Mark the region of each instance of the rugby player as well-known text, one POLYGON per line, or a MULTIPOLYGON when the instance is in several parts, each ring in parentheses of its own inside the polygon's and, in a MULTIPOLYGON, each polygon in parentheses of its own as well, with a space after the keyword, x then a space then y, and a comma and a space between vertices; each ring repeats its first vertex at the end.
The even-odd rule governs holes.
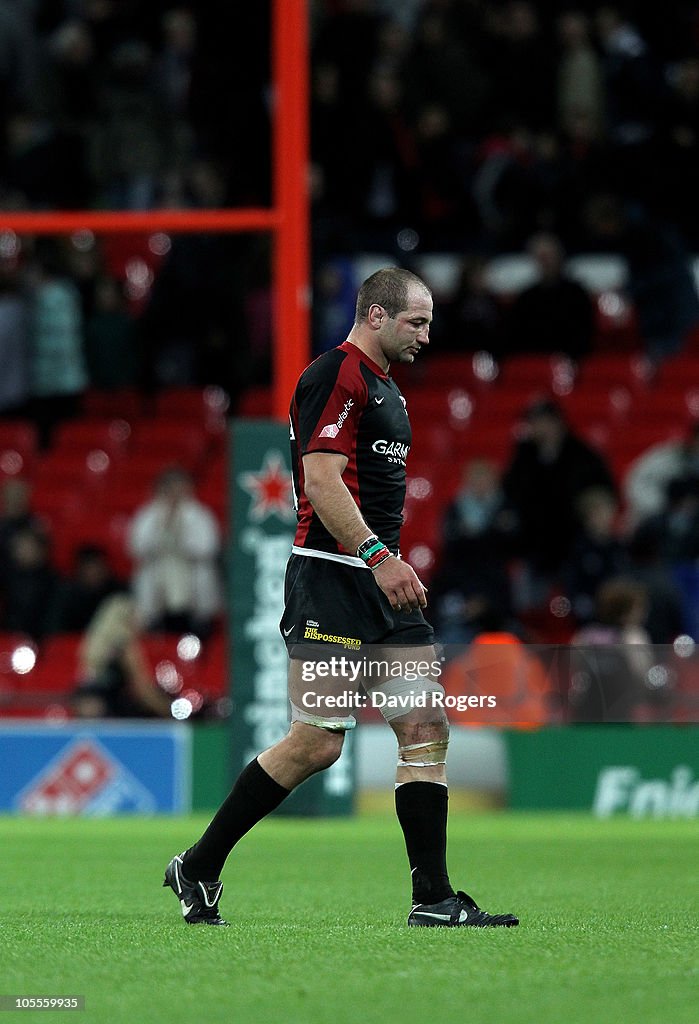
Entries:
MULTIPOLYGON (((355 321, 347 341, 313 361, 298 380, 290 411, 290 440, 298 525, 285 579, 285 607, 280 627, 289 655, 290 732, 253 760, 242 772, 232 790, 199 841, 167 865, 164 884, 174 890, 187 923, 224 925, 218 908, 223 886, 218 877, 234 844, 304 780, 334 763, 341 754, 345 732, 356 725, 353 715, 339 714, 335 692, 340 681, 324 677, 315 683, 312 702, 306 699, 310 687, 302 667, 309 659, 337 649, 372 652, 393 665, 437 662, 433 630, 424 616, 427 594, 415 571, 399 555, 399 540, 411 430, 405 401, 389 372, 392 363, 412 363, 428 342, 433 304, 430 290, 422 280, 407 270, 390 268, 377 271, 362 284, 357 297, 355 321)), ((446 862, 448 720, 439 702, 421 701, 417 698, 444 690, 428 673, 417 680, 406 675, 362 680, 367 692, 378 685, 390 699, 383 700, 384 716, 395 733, 398 746, 395 798, 397 816, 404 835, 413 884, 408 926, 443 927, 515 926, 520 922, 513 914, 490 914, 479 908, 473 898, 451 887, 446 862)))

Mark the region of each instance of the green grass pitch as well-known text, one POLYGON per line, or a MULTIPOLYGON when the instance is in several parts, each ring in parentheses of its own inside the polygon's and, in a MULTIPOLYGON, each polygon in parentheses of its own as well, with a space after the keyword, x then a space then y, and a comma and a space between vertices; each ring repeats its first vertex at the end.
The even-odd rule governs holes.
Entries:
MULTIPOLYGON (((85 820, 0 819, 0 994, 86 995, 86 1012, 67 1017, 79 1022, 165 1024, 267 1024, 451 1023, 602 1024, 691 1024, 699 1020, 699 933, 696 822, 596 820, 576 815, 454 814, 450 826, 450 866, 453 881, 471 892, 486 909, 519 912, 523 924, 516 930, 407 929, 407 866, 397 822, 387 813, 343 821, 274 820, 263 823, 235 850, 224 872, 223 914, 233 925, 227 929, 185 926, 173 894, 160 886, 166 861, 198 836, 204 818, 85 820)), ((6 1019, 47 1021, 55 1013, 19 1011, 6 1019)))

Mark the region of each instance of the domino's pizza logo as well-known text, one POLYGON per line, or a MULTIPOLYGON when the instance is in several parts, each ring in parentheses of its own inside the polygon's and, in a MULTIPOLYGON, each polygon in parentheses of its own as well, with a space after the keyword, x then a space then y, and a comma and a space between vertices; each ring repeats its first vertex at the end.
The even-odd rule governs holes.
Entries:
POLYGON ((156 809, 156 801, 153 795, 128 769, 92 736, 69 743, 16 797, 15 805, 20 812, 36 815, 71 815, 106 816, 118 812, 151 813, 156 809))

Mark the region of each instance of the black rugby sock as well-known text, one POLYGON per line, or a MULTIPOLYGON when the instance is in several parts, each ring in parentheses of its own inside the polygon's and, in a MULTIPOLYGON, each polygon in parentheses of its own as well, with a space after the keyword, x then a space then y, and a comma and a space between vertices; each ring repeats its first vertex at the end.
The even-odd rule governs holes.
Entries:
POLYGON ((407 852, 412 874, 413 890, 412 894, 413 904, 435 904, 455 894, 449 881, 446 863, 446 832, 448 805, 448 790, 446 786, 438 783, 416 781, 399 785, 395 792, 395 800, 397 816, 404 834, 407 852))
POLYGON ((183 874, 188 881, 212 881, 218 879, 226 859, 235 844, 258 822, 278 806, 291 792, 279 784, 261 767, 256 758, 244 768, 231 791, 199 841, 185 853, 183 860, 183 874))

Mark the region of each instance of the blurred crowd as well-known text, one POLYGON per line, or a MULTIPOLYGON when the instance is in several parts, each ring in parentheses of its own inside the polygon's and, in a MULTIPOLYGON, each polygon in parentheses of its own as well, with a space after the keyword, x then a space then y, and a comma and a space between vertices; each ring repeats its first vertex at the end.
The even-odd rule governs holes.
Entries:
MULTIPOLYGON (((648 670, 681 643, 697 635, 697 565, 699 561, 699 425, 692 426, 685 439, 654 445, 632 463, 619 488, 604 458, 570 429, 560 408, 550 400, 535 401, 525 412, 522 435, 503 471, 488 459, 475 459, 465 464, 462 483, 443 519, 440 567, 431 585, 432 616, 441 640, 448 645, 466 645, 486 634, 498 634, 500 644, 516 639, 537 643, 570 642, 574 648, 606 647, 624 662, 623 647, 634 646, 636 660, 629 670, 638 685, 631 691, 619 676, 619 663, 607 665, 609 680, 619 677, 617 697, 605 696, 622 720, 628 717, 635 702, 648 695, 648 670)), ((670 693, 659 684, 652 695, 661 717, 670 693)), ((583 711, 594 721, 603 711, 592 702, 583 711)))
POLYGON ((619 194, 686 228, 697 242, 697 225, 686 225, 686 210, 692 206, 699 159, 699 9, 693 0, 662 6, 644 3, 604 4, 587 0, 561 5, 542 0, 418 0, 406 3, 401 0, 332 0, 316 4, 312 112, 315 196, 323 215, 326 243, 344 234, 386 240, 391 230, 412 229, 406 248, 449 249, 473 238, 490 248, 520 248, 532 231, 555 230, 573 249, 587 246, 592 228, 589 208, 597 195, 619 194))
POLYGON ((76 667, 74 711, 84 717, 147 715, 169 717, 171 701, 155 683, 141 643, 147 634, 180 636, 200 646, 219 627, 222 608, 221 531, 213 512, 194 495, 192 477, 175 465, 156 478, 152 498, 134 512, 124 544, 134 567, 130 579, 115 576, 108 551, 96 544, 81 544, 75 549, 71 571, 63 574, 55 565, 52 547, 53 536, 47 522, 33 512, 31 484, 20 478, 6 478, 0 489, 0 631, 40 646, 51 636, 82 635, 76 667))
POLYGON ((196 160, 205 160, 220 169, 223 186, 218 204, 256 205, 268 199, 268 123, 264 108, 264 91, 268 78, 267 5, 231 5, 215 0, 195 5, 158 0, 144 4, 131 0, 5 0, 0 5, 0 192, 3 207, 147 209, 156 206, 196 206, 188 171, 196 160), (232 38, 245 39, 232 61, 230 51, 232 38), (241 139, 245 139, 244 160, 240 154, 241 139))
MULTIPOLYGON (((39 427, 41 447, 48 447, 55 424, 80 413, 83 394, 90 388, 113 393, 129 388, 148 395, 164 387, 217 385, 236 398, 251 381, 255 362, 248 340, 255 334, 253 299, 256 265, 249 246, 234 236, 159 235, 106 240, 84 232, 65 238, 0 235, 0 363, 6 371, 0 380, 0 417, 30 417, 39 427)), ((268 346, 258 352, 257 363, 263 373, 268 361, 268 346)))
POLYGON ((131 580, 116 578, 110 564, 109 553, 98 545, 86 544, 75 549, 72 573, 62 576, 52 561, 51 534, 46 522, 32 510, 32 487, 25 479, 9 477, 2 484, 0 492, 0 630, 24 634, 38 641, 51 634, 84 631, 107 598, 129 587, 133 596, 135 618, 142 629, 152 632, 191 633, 207 638, 221 609, 220 557, 222 536, 214 513, 195 496, 191 475, 175 465, 165 471, 155 480, 152 499, 134 511, 125 544, 134 569, 131 580))
POLYGON ((591 625, 597 615, 600 589, 611 580, 625 578, 646 591, 643 620, 652 643, 669 644, 690 627, 673 569, 699 560, 699 426, 693 426, 684 440, 655 445, 633 462, 619 488, 603 456, 574 433, 556 403, 542 399, 526 409, 523 434, 503 472, 488 459, 475 459, 465 464, 462 484, 445 513, 443 525, 442 570, 434 581, 432 601, 444 640, 464 643, 478 631, 482 618, 513 622, 520 614, 552 606, 579 627, 591 625))

